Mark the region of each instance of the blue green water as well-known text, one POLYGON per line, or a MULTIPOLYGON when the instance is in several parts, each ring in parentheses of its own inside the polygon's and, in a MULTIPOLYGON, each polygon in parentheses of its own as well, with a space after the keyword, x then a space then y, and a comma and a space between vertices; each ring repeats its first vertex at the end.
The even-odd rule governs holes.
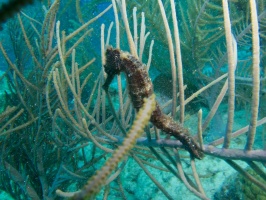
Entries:
MULTIPOLYGON (((88 128, 103 146, 110 149, 116 149, 117 145, 102 134, 74 98, 73 91, 69 87, 57 52, 56 23, 60 21, 60 35, 67 73, 83 105, 103 130, 114 137, 120 138, 124 137, 114 120, 110 105, 104 97, 102 88, 103 78, 98 82, 98 75, 102 70, 101 47, 101 26, 105 23, 104 36, 106 43, 109 25, 115 20, 113 8, 72 38, 63 43, 70 34, 111 5, 111 0, 61 1, 55 14, 45 18, 54 1, 36 1, 32 5, 23 7, 2 24, 0 35, 2 49, 0 56, 0 199, 64 199, 56 194, 56 189, 73 192, 83 187, 86 182, 106 161, 111 155, 98 148, 81 130, 88 128), (77 43, 75 59, 77 69, 73 69, 73 54, 66 56, 70 48, 77 43), (93 59, 96 59, 86 70, 76 71, 93 59), (79 42, 84 32, 91 31, 79 42), (81 94, 77 91, 84 82, 81 94), (87 126, 83 125, 82 118, 86 119, 87 126), (2 115, 6 111, 10 111, 9 115, 2 115), (70 113, 65 112, 66 106, 70 113), (72 78, 79 74, 77 79, 72 78), (15 109, 11 113, 10 108, 15 109)), ((203 87, 228 72, 226 42, 224 33, 222 1, 175 1, 180 35, 185 91, 185 99, 203 87)), ((149 74, 154 86, 157 101, 163 105, 172 99, 172 77, 170 57, 166 35, 158 6, 155 0, 127 1, 127 11, 130 29, 133 33, 133 20, 132 13, 133 7, 137 6, 138 32, 140 38, 141 12, 145 12, 146 33, 150 32, 146 39, 142 62, 148 63, 150 43, 154 40, 153 52, 149 74)), ((252 44, 251 25, 249 1, 241 1, 229 1, 232 32, 237 43, 237 53, 235 113, 233 132, 250 124, 252 93, 252 44)), ((211 199, 266 199, 265 193, 243 178, 222 159, 207 155, 203 160, 196 160, 197 170, 207 196, 211 199)), ((122 172, 117 178, 100 192, 96 199, 102 199, 110 188, 109 199, 167 199, 130 154, 119 166, 122 172)), ((131 152, 142 160, 149 171, 174 199, 199 199, 190 192, 180 180, 169 171, 148 148, 136 148, 131 152)), ((192 100, 186 107, 184 125, 193 136, 197 133, 198 110, 202 109, 204 122, 225 82, 224 79, 192 100)), ((260 34, 260 70, 261 83, 258 120, 266 118, 266 85, 265 81, 266 65, 265 37, 266 33, 266 0, 257 0, 260 34)), ((225 133, 228 115, 228 95, 225 96, 215 115, 203 133, 204 145, 222 137, 225 133)), ((136 115, 135 111, 125 102, 129 100, 125 92, 123 98, 125 109, 124 129, 129 130, 136 115)), ((265 149, 266 140, 265 134, 266 130, 265 125, 258 127, 253 148, 259 150, 265 149)), ((121 12, 117 12, 120 22, 120 48, 125 51, 130 51, 125 29, 121 17, 121 12)), ((113 103, 120 119, 119 104, 118 83, 114 80, 109 88, 113 103)), ((188 153, 181 150, 182 165, 187 176, 194 180, 188 153)), ((246 141, 246 133, 231 141, 230 149, 244 149, 246 141)), ((172 35, 174 35, 169 2, 164 1, 172 35)), ((109 45, 116 46, 116 29, 115 24, 111 31, 109 45)), ((157 148, 170 167, 177 171, 171 160, 157 148)), ((236 161, 244 170, 251 170, 246 161, 236 161)), ((265 162, 255 162, 265 175, 265 162)), ((126 76, 122 74, 122 88, 127 89, 126 76)), ((167 113, 171 113, 171 106, 166 106, 163 111, 167 113)), ((171 156, 175 159, 172 147, 167 149, 171 156)), ((249 172, 264 184, 263 176, 256 176, 249 172)), ((151 128, 152 137, 155 138, 154 128, 151 128)), ((170 139, 161 132, 161 138, 170 139)), ((10 2, 1 0, 0 5, 10 2)))

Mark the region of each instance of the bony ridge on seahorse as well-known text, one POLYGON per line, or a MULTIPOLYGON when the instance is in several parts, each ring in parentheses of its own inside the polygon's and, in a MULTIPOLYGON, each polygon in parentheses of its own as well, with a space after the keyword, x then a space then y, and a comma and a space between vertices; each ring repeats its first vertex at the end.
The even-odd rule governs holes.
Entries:
MULTIPOLYGON (((142 107, 144 102, 143 100, 148 97, 154 93, 153 89, 153 85, 144 64, 143 64, 136 58, 132 55, 127 52, 122 51, 111 47, 108 47, 106 51, 106 62, 104 67, 107 77, 103 87, 104 91, 108 91, 109 86, 115 76, 121 72, 126 73, 129 94, 134 108, 138 111, 142 107)), ((164 114, 160 108, 158 102, 156 102, 156 108, 153 112, 151 116, 150 122, 156 127, 173 136, 181 142, 186 150, 195 158, 202 159, 204 155, 203 152, 199 146, 189 133, 187 129, 177 122, 170 117, 164 114)))

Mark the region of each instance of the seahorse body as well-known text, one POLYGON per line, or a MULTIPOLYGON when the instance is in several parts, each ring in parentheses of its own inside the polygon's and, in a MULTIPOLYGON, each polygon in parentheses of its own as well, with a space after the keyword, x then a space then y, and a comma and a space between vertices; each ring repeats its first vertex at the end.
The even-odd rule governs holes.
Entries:
MULTIPOLYGON (((103 88, 107 91, 109 86, 115 75, 120 74, 118 73, 123 72, 126 74, 129 94, 134 108, 138 111, 142 107, 144 102, 144 98, 148 97, 154 93, 153 85, 144 64, 143 64, 136 58, 130 54, 114 48, 108 47, 106 51, 106 63, 104 67, 107 74, 107 78, 103 86, 103 88)), ((175 121, 170 117, 164 114, 160 108, 159 104, 156 101, 156 108, 153 112, 150 120, 153 124, 156 127, 173 136, 177 139, 183 144, 185 149, 190 152, 191 155, 199 159, 203 158, 203 153, 199 146, 189 134, 188 130, 183 127, 182 125, 175 121)))

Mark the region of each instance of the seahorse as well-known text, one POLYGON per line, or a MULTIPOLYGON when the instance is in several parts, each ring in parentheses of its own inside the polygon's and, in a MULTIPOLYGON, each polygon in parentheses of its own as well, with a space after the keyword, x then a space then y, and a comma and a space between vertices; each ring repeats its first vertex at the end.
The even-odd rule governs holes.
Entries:
MULTIPOLYGON (((144 98, 148 97, 154 93, 153 85, 151 80, 146 69, 145 65, 141 62, 135 57, 129 53, 116 48, 110 46, 106 48, 105 56, 105 60, 104 69, 107 75, 107 77, 103 86, 103 88, 107 93, 110 85, 114 77, 122 72, 126 75, 127 82, 129 94, 131 101, 134 107, 138 111, 142 107, 144 102, 144 98)), ((182 143, 184 148, 189 152, 191 156, 198 159, 202 159, 204 155, 202 150, 196 142, 189 133, 188 129, 184 128, 181 124, 173 120, 173 118, 163 113, 157 101, 156 104, 156 108, 153 112, 151 116, 150 121, 154 126, 166 133, 174 137, 182 143)))

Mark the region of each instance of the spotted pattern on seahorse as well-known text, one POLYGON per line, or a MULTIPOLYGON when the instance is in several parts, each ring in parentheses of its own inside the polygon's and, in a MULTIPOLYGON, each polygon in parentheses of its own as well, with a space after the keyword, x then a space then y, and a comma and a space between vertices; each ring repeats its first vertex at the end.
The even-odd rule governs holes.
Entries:
MULTIPOLYGON (((125 73, 127 81, 129 94, 131 100, 134 107, 137 111, 142 107, 144 102, 144 98, 148 97, 154 93, 153 85, 146 69, 145 65, 132 55, 119 49, 108 47, 106 51, 106 59, 104 67, 107 77, 105 82, 103 88, 107 91, 110 84, 115 76, 121 72, 125 73)), ((170 117, 164 114, 160 108, 158 102, 156 102, 156 108, 153 112, 151 116, 150 122, 156 127, 164 132, 173 136, 181 142, 186 150, 189 151, 192 156, 199 159, 202 159, 204 155, 202 151, 199 146, 189 133, 190 132, 179 123, 175 121, 170 117)))

